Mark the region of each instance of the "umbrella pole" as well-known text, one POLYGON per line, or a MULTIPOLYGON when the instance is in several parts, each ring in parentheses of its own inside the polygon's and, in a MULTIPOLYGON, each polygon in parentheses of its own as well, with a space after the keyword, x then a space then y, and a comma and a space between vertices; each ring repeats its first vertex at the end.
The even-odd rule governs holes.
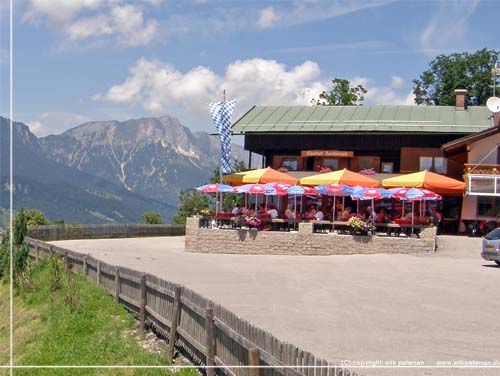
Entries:
POLYGON ((375 213, 374 200, 372 197, 372 221, 374 225, 375 223, 375 213))
POLYGON ((414 230, 413 226, 414 224, 414 202, 412 199, 412 217, 411 221, 412 227, 412 232, 411 232, 413 236, 414 230))
POLYGON ((294 195, 294 221, 293 219, 294 223, 294 230, 297 228, 295 228, 296 226, 296 203, 297 205, 296 195, 294 195))
POLYGON ((336 198, 335 193, 333 197, 333 202, 332 207, 333 205, 333 216, 332 220, 335 221, 336 207, 336 198))

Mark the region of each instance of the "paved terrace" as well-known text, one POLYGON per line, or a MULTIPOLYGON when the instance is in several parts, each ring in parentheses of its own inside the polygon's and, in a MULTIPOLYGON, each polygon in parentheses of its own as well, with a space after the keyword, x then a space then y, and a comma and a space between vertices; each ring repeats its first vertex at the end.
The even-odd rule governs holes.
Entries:
MULTIPOLYGON (((106 262, 148 272, 182 284, 224 305, 236 313, 281 338, 332 361, 351 360, 408 360, 423 361, 432 365, 437 361, 472 360, 500 360, 500 288, 500 269, 495 264, 483 261, 479 256, 481 239, 441 236, 438 254, 418 255, 389 254, 321 256, 275 256, 196 254, 184 252, 184 237, 62 241, 53 243, 73 250, 89 254, 106 262)), ((467 371, 451 369, 376 370, 359 370, 366 375, 459 375, 500 374, 500 369, 467 371)))

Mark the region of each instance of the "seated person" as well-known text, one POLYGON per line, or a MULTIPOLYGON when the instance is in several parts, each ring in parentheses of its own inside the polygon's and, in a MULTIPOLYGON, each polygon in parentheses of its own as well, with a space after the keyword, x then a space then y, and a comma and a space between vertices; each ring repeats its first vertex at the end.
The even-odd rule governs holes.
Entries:
POLYGON ((389 216, 385 210, 384 208, 381 208, 378 215, 377 214, 376 223, 392 223, 389 216))
POLYGON ((256 215, 254 209, 250 208, 248 208, 245 213, 245 216, 250 217, 256 215))
POLYGON ((377 216, 372 207, 368 205, 365 215, 366 222, 370 222, 374 223, 376 222, 377 216))
POLYGON ((289 203, 285 212, 285 218, 289 220, 294 220, 296 219, 296 215, 294 211, 293 212, 292 207, 289 203))
POLYGON ((232 212, 233 215, 236 216, 240 214, 241 212, 241 210, 239 204, 236 204, 233 209, 232 212))
POLYGON ((278 217, 279 214, 274 205, 271 204, 269 207, 268 211, 267 209, 267 214, 269 214, 271 219, 279 218, 278 217))
POLYGON ((316 210, 315 209, 314 205, 310 205, 308 209, 304 215, 304 219, 308 220, 312 220, 315 219, 316 210))
POLYGON ((342 221, 348 221, 350 217, 351 217, 355 214, 352 213, 352 208, 347 206, 342 214, 342 221))
POLYGON ((259 204, 257 207, 256 215, 257 214, 264 214, 265 212, 264 208, 262 204, 259 204))
POLYGON ((320 210, 322 209, 318 209, 314 215, 314 219, 317 220, 324 220, 324 215, 322 211, 320 210))

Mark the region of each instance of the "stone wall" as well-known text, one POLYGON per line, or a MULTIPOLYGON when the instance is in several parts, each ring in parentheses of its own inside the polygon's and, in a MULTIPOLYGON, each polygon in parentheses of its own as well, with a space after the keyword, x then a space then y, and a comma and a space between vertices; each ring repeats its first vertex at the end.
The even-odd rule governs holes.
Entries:
POLYGON ((364 236, 341 235, 334 233, 327 234, 313 233, 312 223, 300 223, 298 232, 270 231, 262 231, 242 229, 214 229, 200 228, 200 218, 187 218, 185 248, 186 252, 207 253, 298 255, 324 255, 394 253, 403 253, 407 254, 432 252, 436 251, 436 228, 427 228, 422 230, 419 238, 414 237, 364 236))

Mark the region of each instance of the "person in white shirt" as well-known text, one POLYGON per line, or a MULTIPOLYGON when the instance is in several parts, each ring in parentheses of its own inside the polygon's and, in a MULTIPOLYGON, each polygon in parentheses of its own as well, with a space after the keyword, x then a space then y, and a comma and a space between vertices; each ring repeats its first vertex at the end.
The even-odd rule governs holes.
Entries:
POLYGON ((320 210, 322 209, 318 209, 315 214, 315 216, 314 214, 316 220, 324 220, 324 215, 322 211, 320 210))
POLYGON ((239 215, 240 213, 241 215, 239 204, 236 204, 232 211, 232 214, 235 216, 239 215))
POLYGON ((270 205, 270 207, 267 211, 267 212, 270 216, 271 220, 272 219, 278 218, 279 213, 278 212, 274 206, 275 205, 270 205))
POLYGON ((294 211, 292 211, 292 209, 291 205, 288 205, 286 210, 285 213, 285 217, 288 219, 295 220, 296 216, 294 211))

